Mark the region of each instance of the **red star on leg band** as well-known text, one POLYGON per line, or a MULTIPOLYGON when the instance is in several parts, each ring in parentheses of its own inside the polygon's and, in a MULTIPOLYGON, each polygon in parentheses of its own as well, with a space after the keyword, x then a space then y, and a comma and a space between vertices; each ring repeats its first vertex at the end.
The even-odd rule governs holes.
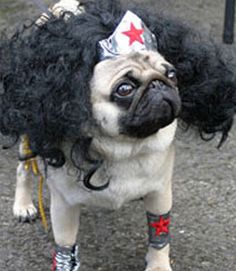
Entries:
POLYGON ((148 226, 149 232, 149 245, 157 249, 161 249, 167 245, 169 243, 170 239, 169 231, 170 217, 170 211, 166 214, 161 215, 157 215, 147 212, 148 226))
POLYGON ((156 236, 160 235, 162 233, 168 233, 169 231, 168 227, 170 222, 170 218, 169 218, 165 220, 162 215, 161 217, 160 215, 160 218, 158 222, 154 222, 149 225, 154 228, 155 228, 156 232, 156 236))
POLYGON ((130 29, 131 30, 127 31, 121 33, 129 37, 130 38, 129 43, 129 45, 131 45, 136 41, 142 44, 144 44, 144 42, 141 36, 143 34, 144 30, 145 29, 139 29, 135 28, 134 24, 131 22, 130 29))

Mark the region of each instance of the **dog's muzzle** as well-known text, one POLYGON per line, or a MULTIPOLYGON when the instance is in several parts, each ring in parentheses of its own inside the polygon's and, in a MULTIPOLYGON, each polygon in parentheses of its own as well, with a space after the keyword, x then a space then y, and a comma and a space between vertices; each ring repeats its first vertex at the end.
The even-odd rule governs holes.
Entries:
POLYGON ((181 105, 181 101, 176 88, 166 84, 163 82, 158 80, 154 80, 144 89, 138 90, 131 105, 128 113, 120 119, 121 125, 121 133, 128 135, 132 137, 143 138, 147 137, 155 133, 160 129, 163 128, 173 122, 173 121, 178 115, 180 111, 181 105))

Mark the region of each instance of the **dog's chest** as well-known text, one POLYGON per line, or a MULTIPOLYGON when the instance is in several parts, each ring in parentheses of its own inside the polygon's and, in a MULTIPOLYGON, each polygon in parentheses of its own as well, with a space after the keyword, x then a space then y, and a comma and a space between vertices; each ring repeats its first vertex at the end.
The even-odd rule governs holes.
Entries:
POLYGON ((51 190, 58 191, 70 205, 81 204, 92 205, 114 209, 119 208, 123 203, 140 198, 153 191, 160 191, 165 189, 166 182, 169 181, 167 177, 172 170, 174 154, 173 140, 176 128, 176 121, 170 125, 162 129, 156 134, 148 138, 141 141, 132 141, 129 139, 125 140, 123 139, 119 141, 106 138, 98 138, 92 142, 92 150, 100 154, 103 159, 103 164, 95 173, 90 180, 90 183, 95 186, 101 186, 109 181, 109 186, 105 189, 101 191, 96 191, 86 188, 83 182, 79 178, 80 175, 77 169, 72 165, 66 164, 62 168, 52 169, 48 170, 48 183, 51 190))
POLYGON ((133 159, 111 163, 106 163, 94 176, 91 180, 91 183, 98 185, 104 184, 105 182, 109 182, 108 188, 103 191, 93 193, 92 199, 89 194, 91 194, 91 191, 88 192, 89 201, 93 202, 94 199, 98 205, 110 206, 112 208, 118 208, 124 203, 131 200, 137 199, 144 196, 144 195, 153 190, 161 189, 162 185, 161 174, 161 168, 157 173, 157 157, 152 157, 146 158, 142 157, 138 159, 133 159))
POLYGON ((164 152, 160 154, 144 155, 131 159, 125 159, 121 161, 105 161, 103 165, 98 170, 91 179, 91 183, 96 186, 99 186, 109 182, 109 187, 101 191, 95 191, 87 189, 84 185, 83 182, 78 180, 78 175, 75 171, 71 171, 64 167, 63 168, 54 170, 53 174, 49 174, 49 186, 52 186, 61 193, 69 204, 82 204, 103 207, 112 209, 116 209, 126 202, 140 198, 152 191, 164 189, 166 169, 165 162, 167 154, 164 152))

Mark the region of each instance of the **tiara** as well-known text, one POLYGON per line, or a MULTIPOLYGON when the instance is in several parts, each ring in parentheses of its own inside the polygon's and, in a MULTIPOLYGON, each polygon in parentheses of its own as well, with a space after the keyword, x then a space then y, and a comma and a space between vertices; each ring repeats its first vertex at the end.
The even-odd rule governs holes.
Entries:
POLYGON ((121 21, 111 36, 106 39, 99 41, 99 56, 101 61, 108 58, 112 58, 120 55, 138 51, 145 50, 157 51, 157 41, 155 36, 147 27, 144 23, 137 15, 132 12, 128 10, 123 17, 121 21))

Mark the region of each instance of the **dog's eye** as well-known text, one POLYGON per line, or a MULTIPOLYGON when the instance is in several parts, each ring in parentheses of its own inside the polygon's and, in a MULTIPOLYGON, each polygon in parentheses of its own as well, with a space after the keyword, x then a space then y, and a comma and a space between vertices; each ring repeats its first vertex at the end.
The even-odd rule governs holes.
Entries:
POLYGON ((168 79, 169 79, 175 83, 177 83, 176 70, 174 69, 170 69, 167 73, 167 75, 166 75, 168 79))
POLYGON ((130 84, 126 83, 122 83, 124 84, 119 85, 117 89, 116 88, 116 93, 120 96, 124 97, 129 95, 133 92, 134 88, 134 86, 130 84))

